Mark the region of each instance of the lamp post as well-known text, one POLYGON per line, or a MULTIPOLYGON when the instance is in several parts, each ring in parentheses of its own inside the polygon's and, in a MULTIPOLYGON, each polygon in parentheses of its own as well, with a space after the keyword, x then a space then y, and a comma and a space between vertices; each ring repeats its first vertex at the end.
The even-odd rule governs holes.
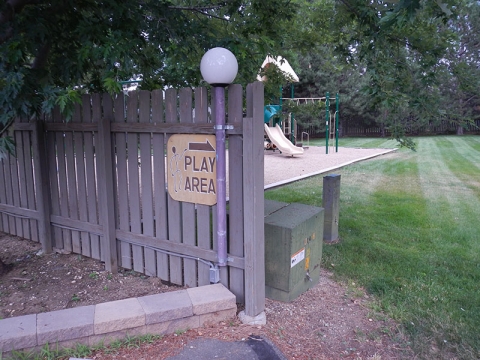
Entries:
POLYGON ((227 261, 226 196, 226 172, 225 139, 225 87, 232 83, 236 76, 238 71, 238 64, 234 55, 228 49, 217 47, 207 51, 202 58, 200 65, 200 70, 204 80, 212 86, 214 90, 215 100, 215 120, 216 150, 217 172, 216 178, 217 184, 217 229, 218 251, 218 266, 227 266, 227 261))

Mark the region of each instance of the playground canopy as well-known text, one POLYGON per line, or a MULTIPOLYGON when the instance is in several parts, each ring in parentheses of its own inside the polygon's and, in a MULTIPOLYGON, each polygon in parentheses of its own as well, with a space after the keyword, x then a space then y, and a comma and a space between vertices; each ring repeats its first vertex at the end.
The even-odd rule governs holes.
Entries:
MULTIPOLYGON (((273 64, 277 66, 280 70, 288 74, 292 77, 295 82, 299 82, 299 79, 297 75, 292 68, 286 59, 280 56, 276 58, 270 57, 272 56, 267 56, 263 63, 262 62, 261 69, 262 69, 268 64, 273 64)), ((266 80, 259 75, 258 74, 257 79, 257 80, 262 81, 266 80)))

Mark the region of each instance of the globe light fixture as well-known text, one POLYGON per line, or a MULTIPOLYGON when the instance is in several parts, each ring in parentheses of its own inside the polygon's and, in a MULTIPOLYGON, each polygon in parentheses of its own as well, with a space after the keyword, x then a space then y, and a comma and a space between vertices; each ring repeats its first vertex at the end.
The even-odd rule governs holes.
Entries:
POLYGON ((238 71, 238 63, 233 53, 224 48, 217 47, 207 51, 202 58, 200 65, 200 70, 203 77, 206 82, 213 86, 226 86, 234 81, 238 71))

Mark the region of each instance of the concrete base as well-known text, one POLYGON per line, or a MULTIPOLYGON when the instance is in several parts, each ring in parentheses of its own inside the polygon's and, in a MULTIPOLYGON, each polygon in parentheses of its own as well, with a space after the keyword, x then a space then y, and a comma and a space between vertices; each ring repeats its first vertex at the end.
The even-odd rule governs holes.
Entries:
POLYGON ((240 320, 243 324, 252 325, 265 325, 266 323, 266 316, 265 312, 263 312, 253 317, 245 314, 245 311, 241 311, 238 315, 238 316, 240 320))

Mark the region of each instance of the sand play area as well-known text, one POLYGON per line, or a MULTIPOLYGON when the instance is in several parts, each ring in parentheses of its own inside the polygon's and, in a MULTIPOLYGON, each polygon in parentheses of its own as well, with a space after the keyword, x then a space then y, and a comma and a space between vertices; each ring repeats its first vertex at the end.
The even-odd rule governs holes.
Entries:
POLYGON ((314 175, 322 174, 353 163, 389 153, 397 149, 374 149, 352 148, 345 148, 339 147, 338 152, 334 152, 334 148, 329 148, 329 154, 325 154, 325 147, 319 147, 311 146, 301 155, 292 157, 282 154, 278 151, 265 150, 264 155, 264 167, 265 189, 271 188, 314 175))

